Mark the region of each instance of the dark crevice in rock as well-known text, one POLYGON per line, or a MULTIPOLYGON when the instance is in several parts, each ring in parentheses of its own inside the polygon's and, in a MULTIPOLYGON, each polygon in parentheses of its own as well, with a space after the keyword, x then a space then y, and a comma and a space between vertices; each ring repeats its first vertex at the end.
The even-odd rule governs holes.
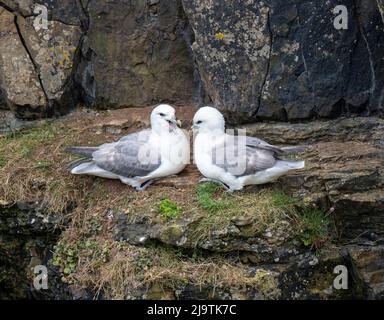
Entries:
POLYGON ((370 92, 369 108, 367 109, 368 115, 370 114, 371 106, 371 104, 373 100, 373 96, 375 92, 376 88, 376 79, 375 68, 373 60, 372 52, 368 41, 367 39, 367 35, 364 29, 364 27, 361 21, 360 13, 358 11, 360 8, 357 2, 359 0, 355 0, 354 2, 356 10, 356 17, 355 19, 358 25, 358 29, 367 51, 367 55, 366 55, 368 59, 370 70, 371 80, 369 92, 370 92))
POLYGON ((180 17, 182 17, 186 25, 184 27, 182 33, 183 38, 185 42, 189 55, 194 67, 193 74, 194 81, 196 85, 196 101, 198 108, 212 103, 212 99, 208 96, 205 90, 204 85, 202 81, 198 65, 193 53, 192 46, 195 41, 196 36, 192 27, 188 19, 183 6, 182 0, 178 0, 177 3, 180 17))
MULTIPOLYGON (((313 108, 313 112, 316 112, 316 102, 315 91, 314 82, 311 76, 311 74, 308 68, 307 60, 305 54, 304 46, 306 42, 307 33, 303 33, 303 35, 300 42, 300 53, 302 61, 304 66, 304 70, 307 80, 310 84, 313 103, 312 108, 313 108)), ((297 23, 299 27, 301 27, 300 18, 300 14, 298 13, 297 19, 297 23)))
POLYGON ((15 13, 15 10, 14 10, 5 4, 1 2, 0 3, 0 7, 2 7, 6 10, 10 12, 15 13))
POLYGON ((272 50, 274 41, 274 37, 273 32, 271 25, 271 17, 270 19, 271 11, 272 10, 269 6, 267 17, 267 25, 269 36, 269 49, 267 65, 266 70, 261 87, 261 88, 258 99, 258 105, 255 111, 252 112, 252 116, 250 117, 254 118, 256 116, 261 105, 265 87, 270 73, 271 60, 272 56, 272 50))
POLYGON ((90 24, 90 18, 89 7, 91 0, 87 1, 86 5, 84 5, 83 0, 77 0, 77 4, 81 11, 85 19, 81 19, 82 36, 80 42, 79 42, 77 59, 75 60, 76 64, 76 69, 75 67, 73 77, 76 89, 79 95, 79 102, 83 103, 88 106, 94 106, 96 99, 96 83, 94 75, 94 65, 95 53, 90 46, 88 35, 90 24))
POLYGON ((88 7, 90 2, 89 0, 87 4, 85 7, 82 0, 76 0, 77 4, 81 11, 85 19, 80 19, 81 23, 82 30, 84 31, 84 34, 88 31, 90 22, 89 12, 88 11, 88 7))

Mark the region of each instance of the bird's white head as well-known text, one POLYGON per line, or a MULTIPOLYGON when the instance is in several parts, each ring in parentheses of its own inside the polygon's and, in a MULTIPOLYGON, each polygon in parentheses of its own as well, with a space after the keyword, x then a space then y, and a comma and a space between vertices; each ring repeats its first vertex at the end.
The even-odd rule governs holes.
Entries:
POLYGON ((200 133, 205 132, 209 132, 213 131, 221 133, 225 131, 225 120, 223 115, 215 108, 206 106, 199 109, 194 116, 193 121, 192 129, 197 131, 200 133))
POLYGON ((167 132, 171 132, 175 131, 178 127, 177 126, 176 113, 175 109, 171 106, 167 104, 160 104, 160 105, 153 109, 152 113, 151 114, 151 126, 154 131, 158 133, 167 132))

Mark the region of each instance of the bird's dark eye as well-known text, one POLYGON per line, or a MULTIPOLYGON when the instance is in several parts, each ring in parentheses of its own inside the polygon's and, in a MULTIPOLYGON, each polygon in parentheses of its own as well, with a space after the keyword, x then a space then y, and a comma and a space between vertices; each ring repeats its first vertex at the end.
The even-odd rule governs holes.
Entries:
POLYGON ((163 117, 166 115, 163 113, 159 113, 160 116, 163 117))
POLYGON ((197 124, 201 124, 203 122, 200 120, 195 123, 197 124))

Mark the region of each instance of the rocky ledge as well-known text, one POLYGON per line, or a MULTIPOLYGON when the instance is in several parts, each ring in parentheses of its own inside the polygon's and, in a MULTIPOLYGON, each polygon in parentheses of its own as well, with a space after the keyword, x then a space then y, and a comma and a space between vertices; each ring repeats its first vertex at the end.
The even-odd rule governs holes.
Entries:
POLYGON ((317 2, 306 0, 228 0, 218 1, 194 0, 117 0, 113 1, 41 0, 1 0, 0 5, 0 108, 10 109, 20 118, 27 119, 66 113, 80 103, 106 109, 148 105, 165 101, 182 104, 193 103, 211 103, 223 111, 233 123, 247 122, 262 119, 285 121, 336 117, 353 114, 373 115, 382 113, 384 77, 383 58, 383 0, 347 0, 343 2, 345 26, 338 27, 341 18, 340 1, 332 0, 317 2))
MULTIPOLYGON (((216 230, 206 239, 196 239, 196 226, 202 218, 198 213, 169 223, 155 222, 150 213, 132 222, 123 212, 118 218, 116 238, 120 240, 125 240, 134 245, 144 245, 153 241, 187 249, 197 248, 214 253, 235 254, 245 263, 258 266, 264 264, 280 292, 273 298, 327 298, 344 297, 333 290, 331 283, 333 267, 339 264, 348 265, 351 269, 351 280, 354 284, 354 292, 348 297, 383 298, 383 284, 382 277, 384 273, 382 256, 384 251, 384 169, 383 120, 376 118, 353 118, 299 124, 263 123, 245 126, 247 133, 263 138, 274 144, 304 143, 311 146, 303 156, 307 160, 305 169, 280 179, 279 184, 283 190, 302 199, 308 207, 319 208, 328 212, 335 224, 333 245, 319 255, 314 255, 305 248, 298 245, 294 235, 294 222, 289 217, 281 218, 277 224, 265 229, 261 232, 255 232, 260 221, 254 220, 250 217, 235 217, 224 230, 216 230), (316 278, 326 286, 321 289, 312 287, 316 278), (288 294, 286 290, 293 286, 297 288, 288 294)), ((252 192, 256 193, 261 191, 253 188, 252 192)), ((189 183, 197 183, 196 179, 189 183)))
MULTIPOLYGON (((384 195, 383 190, 384 120, 373 117, 359 117, 297 124, 259 123, 246 126, 247 132, 277 144, 307 143, 311 147, 298 157, 306 159, 306 168, 280 179, 276 184, 260 187, 251 187, 232 195, 227 194, 219 187, 209 184, 196 185, 200 175, 192 164, 178 177, 172 177, 160 181, 143 193, 134 192, 117 182, 87 177, 71 177, 61 168, 69 159, 62 149, 74 139, 91 144, 114 140, 130 131, 147 126, 144 115, 149 109, 114 110, 103 114, 80 111, 58 122, 53 122, 42 131, 42 146, 35 145, 26 158, 19 158, 19 165, 8 180, 8 189, 1 189, 0 246, 3 267, 1 273, 2 297, 64 298, 75 299, 106 298, 149 298, 288 299, 338 299, 353 298, 376 299, 383 298, 384 290, 384 195), (31 267, 40 264, 47 265, 50 271, 50 290, 37 292, 31 285, 31 267), (337 290, 334 286, 334 268, 339 265, 346 266, 348 273, 348 290, 337 290), (28 191, 15 199, 8 193, 18 191, 14 187, 21 177, 30 183, 28 191), (55 211, 49 210, 51 204, 56 203, 55 211)), ((16 155, 22 134, 8 137, 2 148, 12 147, 16 155)), ((177 110, 186 126, 192 114, 191 108, 177 110)), ((29 138, 39 138, 38 129, 28 129, 29 138)), ((2 159, 2 176, 10 168, 6 159, 2 159)))
MULTIPOLYGON (((77 299, 102 298, 207 298, 230 299, 332 299, 361 298, 378 299, 384 297, 384 189, 384 129, 384 119, 359 117, 295 124, 273 123, 259 123, 245 126, 247 133, 281 145, 302 143, 310 146, 307 151, 299 156, 306 160, 306 168, 280 179, 276 184, 260 187, 249 187, 237 194, 228 195, 219 187, 208 184, 196 185, 200 175, 192 164, 178 177, 173 177, 160 181, 143 193, 134 192, 117 182, 90 178, 72 178, 60 168, 45 168, 47 175, 34 177, 31 183, 39 186, 34 201, 23 199, 13 203, 3 191, 0 207, 2 263, 9 267, 2 268, 1 279, 4 289, 1 294, 6 297, 64 298, 77 299), (55 185, 69 201, 64 210, 48 213, 49 194, 40 193, 55 171, 59 172, 63 185, 55 185), (52 275, 50 290, 39 293, 31 287, 31 267, 38 264, 47 264, 52 275), (336 290, 333 285, 334 268, 339 265, 347 266, 349 283, 348 290, 336 290), (72 187, 71 193, 79 193, 80 197, 70 198, 63 187, 72 187), (117 280, 120 273, 126 273, 127 281, 117 280), (18 279, 17 283, 8 279, 18 279)), ((114 140, 130 131, 147 126, 144 116, 150 109, 115 110, 104 114, 79 111, 65 119, 51 124, 54 129, 45 153, 59 152, 62 164, 69 160, 63 152, 67 132, 84 143, 94 144, 107 140, 114 140)), ((179 108, 178 113, 186 126, 193 113, 190 108, 179 108)), ((13 174, 17 175, 33 160, 29 159, 13 174)), ((43 153, 37 149, 36 154, 43 163, 43 153)), ((17 143, 18 135, 13 138, 7 143, 17 143)))

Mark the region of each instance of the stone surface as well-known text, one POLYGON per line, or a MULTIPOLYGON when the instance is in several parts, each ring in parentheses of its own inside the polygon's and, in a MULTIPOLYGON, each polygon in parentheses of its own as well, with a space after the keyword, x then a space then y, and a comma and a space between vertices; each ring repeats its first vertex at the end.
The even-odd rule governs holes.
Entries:
POLYGON ((298 175, 290 175, 281 180, 283 185, 288 185, 302 196, 306 196, 328 204, 334 211, 342 236, 351 239, 358 236, 377 237, 384 233, 384 171, 384 120, 377 118, 344 118, 330 121, 318 121, 293 125, 283 124, 271 124, 263 123, 244 126, 248 134, 257 136, 277 145, 292 144, 305 144, 312 145, 311 151, 306 154, 306 167, 303 172, 298 175))
POLYGON ((82 49, 83 54, 78 75, 78 80, 82 87, 85 101, 102 108, 117 108, 123 106, 144 106, 162 101, 175 102, 192 101, 195 95, 194 70, 193 62, 184 39, 189 37, 187 22, 183 14, 180 2, 176 0, 166 1, 120 1, 112 2, 100 1, 89 2, 85 9, 89 17, 89 27, 82 49))
POLYGON ((353 276, 359 285, 358 290, 369 299, 384 299, 384 247, 382 242, 381 245, 375 246, 352 246, 347 249, 347 251, 353 267, 353 276))
POLYGON ((10 10, 18 13, 22 15, 31 15, 33 11, 34 5, 34 1, 32 0, 2 0, 0 3, 1 4, 5 7, 10 10))
POLYGON ((33 64, 19 36, 15 21, 14 15, 8 11, 0 7, 0 31, 1 29, 0 38, 1 47, 0 54, 0 67, 1 85, 3 94, 6 99, 9 106, 16 114, 22 117, 28 118, 43 114, 46 110, 46 100, 37 74, 33 64))
MULTIPOLYGON (((68 26, 81 26, 83 20, 86 19, 85 14, 83 11, 82 3, 87 1, 81 0, 52 0, 48 1, 44 0, 33 0, 35 8, 37 4, 38 5, 42 5, 46 7, 48 12, 48 17, 49 21, 56 21, 68 26)), ((77 44, 75 40, 72 44, 73 45, 77 44)))
POLYGON ((321 141, 325 142, 329 141, 338 142, 359 141, 373 143, 378 146, 384 146, 383 136, 384 128, 384 120, 377 117, 359 117, 347 118, 343 117, 339 119, 323 121, 319 120, 315 121, 291 124, 289 123, 273 123, 263 122, 240 126, 241 129, 245 129, 248 135, 255 136, 266 140, 270 143, 278 145, 289 144, 294 145, 307 143, 308 144, 321 141))
MULTIPOLYGON (((48 101, 42 104, 34 92, 28 107, 24 101, 17 109, 17 116, 26 118, 66 113, 73 105, 83 102, 88 105, 106 109, 128 106, 142 106, 155 104, 164 101, 183 104, 193 101, 213 104, 224 111, 232 123, 250 122, 259 119, 295 120, 318 118, 334 118, 344 115, 382 113, 384 91, 383 28, 383 0, 349 0, 344 3, 348 10, 349 22, 347 30, 336 30, 333 23, 336 16, 332 11, 339 3, 335 0, 323 2, 291 0, 208 1, 199 0, 135 1, 80 1, 76 0, 32 1, 2 0, 2 7, 18 16, 23 38, 15 41, 25 42, 36 65, 30 77, 40 77, 48 101), (43 37, 50 33, 51 40, 42 39, 38 31, 35 36, 30 28, 34 11, 41 5, 46 6, 52 30, 44 31, 43 37), (70 71, 69 65, 58 68, 57 63, 69 49, 68 61, 74 66, 70 71), (73 56, 75 49, 79 56, 73 56), (27 23, 23 24, 23 16, 27 23)), ((3 91, 9 91, 9 81, 28 87, 29 91, 38 91, 38 85, 29 85, 30 78, 18 77, 9 69, 2 77, 8 80, 2 83, 3 91)), ((29 69, 31 63, 20 54, 20 68, 29 69)), ((4 30, 13 28, 13 22, 3 19, 4 30)), ((8 53, 5 48, 1 54, 6 57, 8 53)))
POLYGON ((383 22, 384 20, 384 1, 382 0, 376 0, 381 14, 383 18, 383 22))
POLYGON ((227 118, 233 122, 249 122, 256 118, 267 119, 292 120, 320 117, 336 117, 343 113, 379 112, 382 108, 384 88, 383 47, 383 39, 384 25, 376 2, 367 0, 351 1, 344 2, 349 14, 348 30, 336 30, 333 23, 336 16, 332 10, 340 3, 334 0, 325 2, 293 0, 245 1, 223 1, 219 2, 198 0, 191 1, 185 0, 183 4, 195 34, 195 40, 192 47, 206 92, 215 105, 227 113, 227 118))
MULTIPOLYGON (((67 19, 65 14, 60 18, 67 23, 56 20, 49 20, 46 27, 42 24, 38 24, 35 17, 29 17, 33 12, 34 5, 29 13, 26 9, 31 6, 26 3, 10 3, 6 6, 11 12, 2 7, 2 30, 1 38, 2 44, 0 73, 2 77, 1 86, 6 102, 19 118, 28 119, 66 113, 76 105, 78 101, 72 75, 74 69, 76 53, 82 33, 80 26, 66 24, 75 22, 67 19)), ((77 8, 76 1, 67 2, 55 6, 66 10, 67 14, 77 17, 69 8, 69 3, 77 8)), ((49 19, 59 19, 61 10, 47 11, 49 19)))
POLYGON ((7 107, 6 102, 2 92, 0 88, 0 109, 8 109, 8 105, 7 107))
POLYGON ((384 233, 384 217, 383 213, 384 203, 384 193, 382 192, 384 184, 384 173, 383 169, 384 159, 384 149, 365 143, 351 141, 339 143, 335 142, 323 142, 313 145, 312 150, 306 157, 306 167, 303 173, 285 177, 281 179, 281 184, 295 190, 302 196, 313 202, 327 204, 335 218, 338 229, 339 236, 345 239, 353 239, 357 237, 380 238, 384 233))
POLYGON ((43 214, 36 204, 32 203, 20 203, 13 206, 0 205, 0 299, 25 299, 48 298, 55 299, 69 297, 68 291, 60 282, 58 277, 54 276, 57 271, 49 265, 49 290, 36 291, 33 287, 34 267, 38 265, 47 265, 52 256, 51 250, 60 233, 59 222, 58 216, 48 216, 43 214))
POLYGON ((35 65, 46 96, 49 102, 50 112, 63 114, 74 107, 76 103, 72 78, 73 67, 81 35, 81 29, 77 26, 68 25, 58 21, 49 21, 47 25, 47 29, 34 27, 35 18, 24 18, 19 16, 16 20, 20 30, 20 34, 31 57, 35 65))
POLYGON ((201 0, 193 1, 187 1, 182 2, 195 35, 195 42, 191 45, 197 63, 199 72, 206 91, 215 106, 230 113, 236 113, 236 117, 248 117, 256 112, 259 105, 259 97, 263 89, 265 80, 263 75, 268 73, 268 64, 271 48, 271 38, 269 30, 269 18, 270 10, 265 3, 257 1, 205 1, 201 0))
MULTIPOLYGON (((154 104, 161 101, 180 102, 192 100, 199 94, 195 80, 200 77, 205 91, 215 104, 226 112, 229 119, 236 123, 258 118, 292 120, 378 112, 383 103, 383 20, 379 10, 384 8, 383 1, 353 0, 344 1, 350 12, 349 30, 334 31, 332 23, 335 0, 324 2, 290 0, 206 1, 199 0, 179 1, 82 1, 78 0, 28 1, 1 0, 0 6, 0 108, 12 109, 0 112, 0 133, 13 131, 35 123, 21 121, 16 118, 35 118, 68 111, 72 104, 80 101, 101 108, 154 104), (36 3, 48 5, 49 30, 34 30, 31 14, 36 3), (194 76, 196 66, 199 75, 194 76)), ((338 236, 335 244, 316 254, 295 242, 290 219, 282 219, 276 228, 257 233, 246 219, 233 220, 226 229, 212 233, 208 239, 197 241, 193 237, 194 225, 201 217, 193 213, 187 218, 161 223, 148 214, 129 222, 123 213, 115 225, 109 230, 116 238, 137 248, 148 245, 175 246, 191 256, 196 249, 208 258, 219 255, 244 266, 249 277, 255 280, 254 286, 235 286, 225 283, 218 288, 214 282, 198 286, 187 283, 175 288, 146 287, 129 298, 274 299, 336 299, 351 298, 384 299, 383 253, 384 217, 384 121, 378 117, 344 117, 333 120, 302 123, 258 123, 244 126, 247 132, 275 144, 311 144, 305 155, 306 168, 280 179, 280 184, 286 191, 302 198, 310 205, 326 210, 335 220, 338 236), (333 288, 333 267, 346 264, 351 274, 350 290, 340 292, 333 288)), ((0 265, 0 298, 47 298, 90 299, 94 297, 92 289, 64 285, 60 279, 60 272, 51 265, 52 247, 60 236, 59 218, 45 214, 38 205, 21 202, 15 205, 0 202, 0 265), (52 275, 49 292, 40 294, 31 288, 31 267, 41 263, 47 264, 52 275)), ((87 120, 79 113, 71 121, 92 129, 95 135, 116 136, 138 128, 148 127, 149 108, 114 110, 87 120)), ((200 175, 192 165, 182 175, 159 181, 154 188, 181 188, 195 185, 200 175)), ((189 128, 194 107, 177 110, 185 128, 189 128)))
POLYGON ((0 110, 0 135, 4 134, 8 134, 26 128, 30 127, 37 124, 37 121, 29 121, 21 120, 15 117, 15 115, 12 111, 8 110, 0 110))

